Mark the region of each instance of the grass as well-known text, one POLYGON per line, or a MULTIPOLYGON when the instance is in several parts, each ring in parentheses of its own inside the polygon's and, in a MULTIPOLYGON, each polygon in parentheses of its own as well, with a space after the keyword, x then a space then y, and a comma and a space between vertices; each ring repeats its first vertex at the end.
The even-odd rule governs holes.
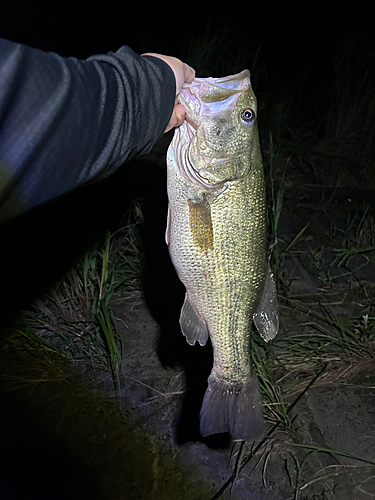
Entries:
POLYGON ((343 248, 339 249, 335 249, 336 257, 332 264, 338 267, 344 264, 348 264, 353 257, 360 255, 364 256, 363 267, 370 261, 374 261, 375 241, 375 220, 372 212, 369 207, 364 207, 362 213, 357 212, 353 214, 348 214, 348 215, 342 238, 343 242, 343 248))
POLYGON ((279 234, 280 234, 279 227, 284 198, 287 189, 286 182, 286 177, 288 174, 288 160, 284 160, 288 151, 284 149, 285 145, 275 144, 273 133, 270 131, 264 162, 264 166, 267 191, 267 202, 269 257, 271 268, 273 272, 278 290, 285 289, 287 285, 284 273, 284 261, 285 257, 291 249, 301 238, 309 225, 309 222, 287 243, 281 240, 279 234))
POLYGON ((107 233, 103 242, 96 242, 58 284, 35 302, 32 310, 25 311, 25 318, 27 325, 33 328, 37 334, 56 343, 69 358, 79 362, 90 362, 93 369, 108 367, 113 371, 118 388, 120 383, 119 373, 121 358, 121 347, 116 333, 113 309, 111 303, 117 291, 121 289, 134 289, 139 287, 142 257, 135 229, 140 221, 141 208, 137 205, 125 215, 123 225, 113 234, 107 233))
MULTIPOLYGON (((285 448, 298 448, 309 451, 299 461, 293 453, 293 460, 296 465, 295 478, 294 477, 295 488, 293 496, 287 498, 286 500, 305 500, 317 498, 332 498, 336 493, 340 494, 340 483, 342 480, 342 476, 350 474, 360 473, 363 477, 359 477, 359 483, 354 487, 358 490, 364 486, 372 478, 375 473, 375 462, 350 454, 334 450, 323 448, 316 446, 282 442, 280 445, 285 448), (345 465, 339 463, 323 467, 317 471, 306 481, 302 480, 303 469, 307 464, 312 453, 327 454, 339 462, 338 457, 344 457, 351 460, 365 465, 345 465), (323 484, 323 491, 320 495, 315 493, 305 496, 302 492, 316 483, 323 484), (336 481, 333 487, 329 484, 332 480, 336 481)), ((367 491, 363 490, 364 493, 370 493, 370 490, 367 491)))
POLYGON ((314 385, 350 384, 350 380, 368 367, 372 366, 375 356, 375 318, 365 315, 355 324, 353 329, 343 326, 338 319, 332 319, 328 316, 313 310, 294 300, 286 299, 305 316, 304 326, 309 328, 307 333, 297 333, 280 339, 275 338, 272 350, 266 345, 261 346, 261 342, 255 335, 252 343, 253 357, 253 362, 258 374, 267 417, 271 423, 281 422, 282 428, 293 436, 294 430, 288 415, 288 405, 287 400, 304 390, 310 381, 312 376, 324 366, 325 372, 314 385), (310 317, 312 321, 305 321, 310 317))
POLYGON ((59 349, 35 334, 34 330, 27 325, 22 328, 9 328, 3 333, 6 341, 1 344, 0 353, 0 357, 2 364, 10 363, 17 366, 17 373, 21 372, 23 376, 13 373, 11 375, 2 373, 1 380, 5 384, 7 392, 17 390, 23 387, 29 388, 31 394, 36 386, 46 384, 50 385, 56 382, 67 382, 69 377, 67 373, 68 360, 62 356, 59 349), (31 367, 28 361, 31 357, 38 360, 37 368, 31 367))
POLYGON ((265 408, 265 413, 269 422, 273 425, 280 422, 284 431, 294 436, 295 432, 290 418, 288 414, 288 408, 289 404, 286 401, 281 385, 277 383, 276 376, 276 372, 273 367, 274 363, 273 354, 272 350, 268 349, 266 344, 260 340, 258 335, 255 332, 252 336, 251 352, 252 354, 252 361, 259 379, 262 398, 265 408), (261 355, 262 346, 264 350, 264 356, 261 355))

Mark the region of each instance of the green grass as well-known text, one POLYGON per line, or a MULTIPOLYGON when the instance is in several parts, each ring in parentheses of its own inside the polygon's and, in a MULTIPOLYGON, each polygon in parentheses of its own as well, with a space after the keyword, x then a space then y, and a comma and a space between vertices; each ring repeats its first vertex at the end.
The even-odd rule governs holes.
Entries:
POLYGON ((295 436, 294 429, 288 413, 288 408, 289 404, 286 400, 282 386, 277 383, 277 373, 273 366, 275 362, 273 352, 259 337, 257 333, 253 332, 251 346, 252 361, 258 376, 265 414, 269 422, 273 425, 280 423, 283 430, 291 435, 295 436))
POLYGON ((124 218, 123 225, 113 234, 107 233, 103 241, 94 244, 60 282, 34 303, 32 310, 25 311, 25 319, 28 326, 33 328, 38 335, 57 344, 66 355, 75 361, 90 363, 94 369, 109 367, 112 371, 118 387, 120 383, 119 373, 121 358, 121 346, 116 333, 112 301, 117 291, 126 289, 133 290, 139 287, 142 257, 136 233, 136 227, 140 220, 141 212, 138 204, 124 218))
POLYGON ((343 248, 335 249, 337 255, 332 264, 338 267, 349 263, 352 258, 359 255, 363 256, 365 260, 361 265, 363 267, 369 262, 375 260, 375 220, 372 212, 369 207, 365 207, 361 213, 348 214, 345 228, 344 228, 342 236, 343 248))
POLYGON ((31 393, 37 385, 50 384, 57 382, 66 382, 69 377, 67 373, 68 360, 62 356, 59 349, 49 342, 36 335, 33 329, 27 325, 21 328, 8 327, 2 334, 5 339, 0 345, 0 357, 2 364, 10 363, 17 367, 16 373, 22 372, 22 377, 16 374, 2 373, 0 375, 1 382, 5 384, 7 392, 17 390, 23 387, 29 388, 31 393), (28 361, 30 357, 38 360, 38 364, 37 368, 31 367, 28 361))
POLYGON ((267 192, 268 241, 270 265, 274 275, 276 284, 278 290, 287 288, 286 278, 284 274, 284 259, 288 253, 301 238, 309 225, 308 223, 293 237, 291 241, 285 242, 280 239, 279 233, 279 229, 280 220, 285 194, 287 190, 286 179, 288 172, 288 162, 285 158, 288 152, 285 148, 285 144, 275 143, 272 131, 269 131, 268 144, 265 148, 264 163, 265 176, 267 192))
POLYGON ((296 333, 283 338, 276 338, 272 344, 272 348, 263 343, 255 333, 252 338, 252 360, 258 375, 267 418, 273 425, 278 422, 283 430, 295 438, 295 432, 288 413, 291 398, 301 393, 310 382, 312 376, 325 366, 324 373, 314 385, 349 384, 356 374, 373 365, 375 357, 375 318, 365 315, 359 321, 355 323, 353 329, 347 328, 336 318, 332 319, 328 316, 313 310, 294 300, 288 299, 289 303, 303 315, 310 331, 306 333, 296 333))

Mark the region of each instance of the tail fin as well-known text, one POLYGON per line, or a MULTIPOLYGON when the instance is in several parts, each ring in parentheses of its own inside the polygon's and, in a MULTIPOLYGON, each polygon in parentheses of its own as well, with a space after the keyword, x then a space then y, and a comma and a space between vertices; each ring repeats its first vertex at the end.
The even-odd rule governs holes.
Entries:
POLYGON ((200 431, 202 436, 206 436, 217 433, 231 432, 233 439, 243 439, 247 441, 252 441, 260 439, 265 434, 265 425, 262 410, 262 405, 257 377, 254 373, 249 382, 248 382, 240 388, 228 386, 210 375, 200 414, 200 431))

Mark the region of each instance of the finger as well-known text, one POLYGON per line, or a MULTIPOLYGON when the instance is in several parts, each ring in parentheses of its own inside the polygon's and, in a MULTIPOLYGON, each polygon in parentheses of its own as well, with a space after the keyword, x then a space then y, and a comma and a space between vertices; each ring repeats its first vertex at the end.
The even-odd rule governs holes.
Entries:
POLYGON ((184 71, 185 83, 190 83, 194 80, 195 76, 195 70, 191 67, 185 63, 184 64, 184 71))
POLYGON ((173 128, 177 127, 181 125, 185 119, 185 115, 186 115, 185 109, 182 105, 178 104, 179 105, 176 105, 173 111, 172 115, 166 128, 164 132, 165 133, 169 131, 173 128))
POLYGON ((186 116, 186 112, 184 106, 180 104, 177 104, 174 109, 174 113, 176 117, 177 121, 177 124, 174 126, 180 126, 183 122, 184 121, 186 116))

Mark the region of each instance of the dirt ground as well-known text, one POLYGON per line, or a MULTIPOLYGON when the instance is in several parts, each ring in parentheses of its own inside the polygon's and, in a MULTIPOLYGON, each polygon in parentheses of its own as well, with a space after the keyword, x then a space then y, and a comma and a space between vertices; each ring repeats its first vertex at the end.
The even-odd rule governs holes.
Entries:
MULTIPOLYGON (((215 436, 205 439, 199 436, 199 411, 212 361, 211 347, 189 346, 179 330, 178 319, 184 291, 173 270, 164 241, 166 200, 164 171, 158 170, 153 188, 145 197, 145 222, 143 240, 146 254, 143 289, 138 293, 120 290, 114 303, 118 331, 122 341, 121 388, 116 392, 110 373, 104 370, 93 373, 86 367, 72 367, 55 353, 51 354, 55 362, 26 349, 8 351, 5 340, 2 346, 0 472, 0 499, 9 500, 23 498, 43 500, 70 498, 111 500, 142 499, 205 500, 219 498, 235 500, 320 500, 333 498, 339 500, 369 500, 375 498, 375 459, 375 368, 373 359, 353 360, 344 368, 352 370, 352 377, 320 378, 298 400, 291 413, 296 434, 294 439, 278 428, 238 474, 231 486, 223 488, 233 472, 236 460, 229 436, 215 436), (287 442, 340 451, 342 455, 287 446, 287 442), (354 460, 347 455, 361 457, 363 461, 354 460), (45 373, 45 382, 41 382, 40 373, 45 373), (303 487, 296 496, 296 486, 303 487)), ((350 190, 346 187, 324 188, 300 177, 297 166, 286 190, 279 237, 286 245, 309 222, 303 236, 290 250, 285 259, 285 274, 289 299, 297 300, 309 309, 323 310, 349 324, 366 314, 373 317, 375 263, 360 255, 343 268, 330 267, 336 246, 331 228, 341 231, 349 214, 367 198, 369 205, 373 203, 373 192, 350 190), (332 273, 349 275, 327 281, 327 268, 332 273)), ((315 326, 308 314, 280 298, 280 333, 271 348, 278 357, 283 339, 298 334, 310 335, 315 326)), ((329 364, 328 371, 334 372, 335 359, 329 364)), ((297 393, 286 401, 290 404, 298 397, 297 393)))

